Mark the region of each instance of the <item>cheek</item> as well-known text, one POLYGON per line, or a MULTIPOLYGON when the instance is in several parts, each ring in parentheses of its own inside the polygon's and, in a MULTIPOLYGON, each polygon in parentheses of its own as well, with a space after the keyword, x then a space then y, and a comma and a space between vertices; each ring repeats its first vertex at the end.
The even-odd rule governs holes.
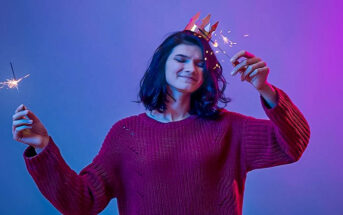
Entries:
POLYGON ((175 79, 177 75, 181 70, 182 72, 182 65, 173 63, 167 63, 166 66, 165 70, 166 72, 166 77, 175 79))

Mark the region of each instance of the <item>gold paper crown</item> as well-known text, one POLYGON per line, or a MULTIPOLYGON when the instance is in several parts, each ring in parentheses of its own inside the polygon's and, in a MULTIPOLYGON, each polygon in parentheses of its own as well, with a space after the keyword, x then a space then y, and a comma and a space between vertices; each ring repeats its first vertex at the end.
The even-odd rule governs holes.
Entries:
POLYGON ((187 25, 184 30, 188 30, 199 34, 203 36, 207 41, 210 41, 212 36, 212 34, 216 29, 219 23, 218 21, 213 25, 210 28, 210 23, 209 23, 211 15, 210 14, 208 15, 203 19, 202 20, 201 24, 199 19, 199 21, 196 20, 198 20, 200 16, 200 12, 197 13, 197 14, 192 17, 187 25))

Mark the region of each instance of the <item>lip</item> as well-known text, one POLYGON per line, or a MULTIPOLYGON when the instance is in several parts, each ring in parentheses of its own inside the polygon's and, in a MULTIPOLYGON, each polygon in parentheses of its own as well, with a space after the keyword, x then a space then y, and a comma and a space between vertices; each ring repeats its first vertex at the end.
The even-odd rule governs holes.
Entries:
POLYGON ((193 80, 193 81, 197 81, 196 80, 194 77, 187 76, 180 76, 178 77, 182 77, 193 80))

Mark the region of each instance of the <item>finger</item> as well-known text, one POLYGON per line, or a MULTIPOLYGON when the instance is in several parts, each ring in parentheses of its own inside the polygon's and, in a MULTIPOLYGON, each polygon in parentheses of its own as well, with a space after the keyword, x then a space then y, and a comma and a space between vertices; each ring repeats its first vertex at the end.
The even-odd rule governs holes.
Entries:
POLYGON ((238 59, 242 57, 251 58, 255 57, 254 56, 254 55, 244 50, 242 50, 240 51, 233 56, 230 60, 230 61, 233 65, 238 64, 238 59))
POLYGON ((34 122, 31 120, 23 119, 21 120, 17 120, 13 121, 13 126, 16 127, 23 125, 30 125, 34 122))
POLYGON ((234 68, 231 73, 231 75, 235 75, 238 73, 236 72, 242 71, 243 67, 253 64, 257 63, 257 62, 261 61, 261 59, 257 57, 253 57, 253 58, 243 60, 243 61, 236 66, 234 68))
POLYGON ((20 126, 15 129, 15 134, 19 134, 17 133, 25 129, 31 129, 32 127, 33 126, 29 126, 23 125, 24 126, 20 126))
POLYGON ((249 76, 251 78, 255 76, 259 73, 262 73, 267 72, 268 74, 269 70, 269 67, 262 67, 264 68, 259 68, 253 71, 249 76))
POLYGON ((13 135, 14 139, 18 141, 23 137, 24 132, 26 132, 25 129, 30 129, 33 127, 29 126, 21 126, 19 127, 18 127, 14 130, 13 135))
POLYGON ((17 113, 12 116, 13 120, 24 119, 24 115, 25 116, 28 114, 29 110, 23 110, 17 113))
POLYGON ((20 105, 19 105, 15 111, 15 113, 16 113, 20 111, 26 109, 23 107, 26 107, 22 104, 20 105))
POLYGON ((258 62, 254 64, 249 65, 246 70, 246 71, 242 73, 241 79, 242 81, 246 79, 247 75, 248 75, 255 70, 259 68, 262 68, 266 66, 266 63, 263 61, 259 61, 261 62, 258 62))

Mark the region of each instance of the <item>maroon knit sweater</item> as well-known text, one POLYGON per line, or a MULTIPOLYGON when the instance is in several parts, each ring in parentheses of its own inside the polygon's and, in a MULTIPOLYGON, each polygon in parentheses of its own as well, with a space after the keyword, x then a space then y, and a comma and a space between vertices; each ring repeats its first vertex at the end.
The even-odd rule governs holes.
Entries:
POLYGON ((295 162, 301 157, 309 141, 310 132, 308 124, 302 114, 283 91, 275 87, 277 94, 277 105, 272 108, 268 108, 264 100, 260 97, 263 108, 270 120, 258 119, 225 110, 221 112, 221 116, 217 121, 203 119, 194 115, 180 121, 165 123, 154 120, 143 113, 122 119, 114 124, 107 135, 98 154, 91 163, 78 174, 71 169, 63 159, 58 148, 50 137, 49 143, 43 151, 37 155, 33 147, 28 147, 23 154, 28 170, 44 196, 63 214, 96 214, 102 211, 112 198, 117 198, 119 213, 123 215, 226 215, 237 215, 242 214, 242 208, 244 188, 247 172, 254 169, 270 167, 295 162))

